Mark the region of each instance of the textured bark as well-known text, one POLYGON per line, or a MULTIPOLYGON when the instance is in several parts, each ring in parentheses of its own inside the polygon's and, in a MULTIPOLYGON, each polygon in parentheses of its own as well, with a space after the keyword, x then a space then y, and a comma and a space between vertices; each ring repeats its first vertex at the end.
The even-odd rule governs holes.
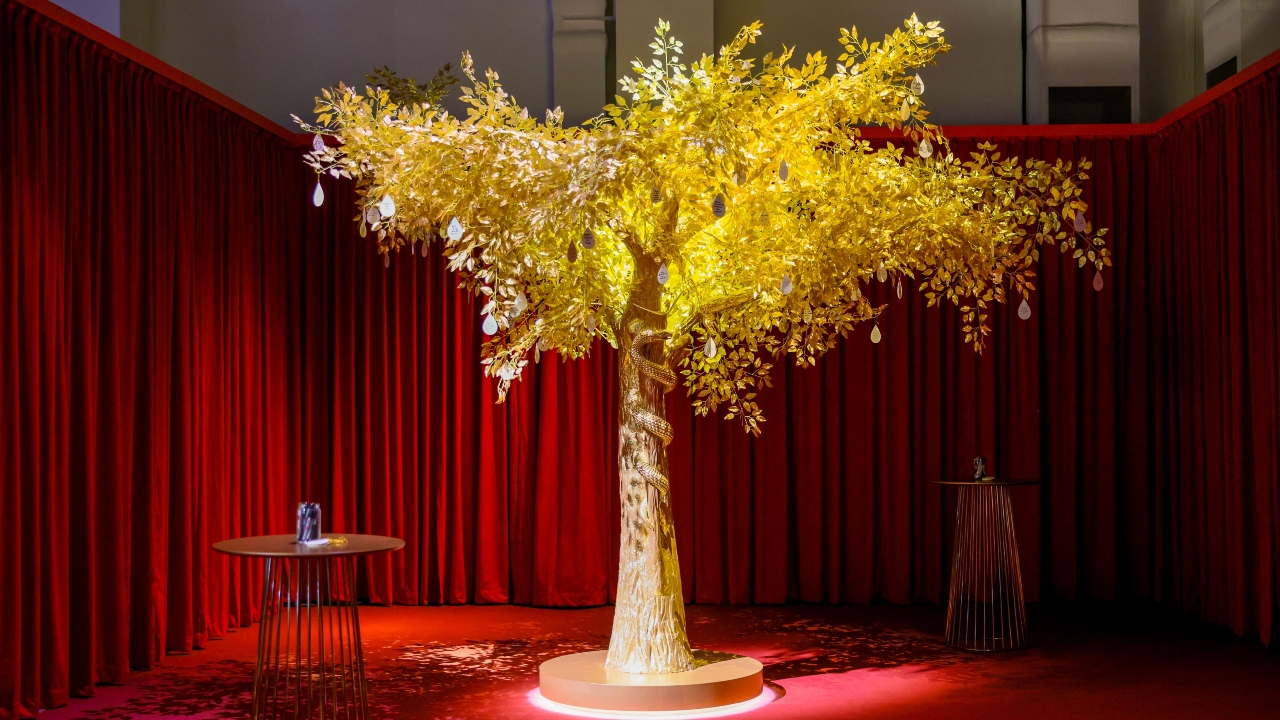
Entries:
POLYGON ((667 476, 668 471, 666 446, 671 436, 665 417, 664 393, 674 385, 674 376, 666 366, 665 317, 654 311, 661 306, 661 287, 656 281, 658 261, 637 257, 637 279, 618 333, 620 394, 619 431, 621 517, 621 537, 617 595, 607 668, 634 673, 663 673, 693 670, 694 661, 686 633, 684 607, 667 476))

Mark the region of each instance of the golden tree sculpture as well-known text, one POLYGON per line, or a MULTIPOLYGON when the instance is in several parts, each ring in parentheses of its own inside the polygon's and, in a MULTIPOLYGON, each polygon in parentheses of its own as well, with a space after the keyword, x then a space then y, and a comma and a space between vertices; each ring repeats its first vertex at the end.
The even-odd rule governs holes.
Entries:
POLYGON ((1033 290, 1034 264, 1044 243, 1075 253, 1080 265, 1111 263, 1101 237, 1084 219, 1080 188, 1090 164, 1002 158, 991 144, 966 159, 954 156, 941 130, 926 121, 919 70, 948 49, 940 26, 912 18, 878 43, 843 29, 841 54, 832 74, 820 52, 793 66, 793 48, 755 62, 742 54, 761 32, 759 22, 746 27, 718 54, 686 65, 665 21, 658 24, 652 64, 635 63, 615 102, 583 127, 565 127, 558 109, 539 121, 503 89, 492 69, 477 78, 469 53, 462 58, 466 118, 451 114, 435 103, 398 104, 385 88, 327 90, 317 101, 318 122, 305 129, 337 140, 307 155, 316 171, 354 179, 360 198, 360 233, 372 233, 382 254, 442 240, 450 269, 483 300, 485 373, 497 378, 501 397, 530 361, 551 349, 576 359, 602 338, 618 350, 621 542, 616 608, 607 667, 634 673, 677 672, 695 667, 686 631, 669 489, 666 447, 673 438, 663 399, 682 377, 697 413, 720 409, 757 434, 763 421, 756 393, 768 383, 771 359, 790 353, 801 366, 811 365, 838 340, 882 312, 861 291, 871 281, 911 283, 934 305, 945 298, 960 307, 966 343, 980 351, 988 334, 991 304, 1033 290), (868 124, 901 130, 903 142, 876 147, 859 133, 868 124))

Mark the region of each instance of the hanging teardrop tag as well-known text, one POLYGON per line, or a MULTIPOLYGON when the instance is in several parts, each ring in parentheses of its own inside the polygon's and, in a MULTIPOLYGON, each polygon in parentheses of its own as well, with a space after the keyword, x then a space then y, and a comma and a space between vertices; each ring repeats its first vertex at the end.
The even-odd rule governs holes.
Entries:
POLYGON ((735 174, 735 181, 736 185, 741 186, 746 182, 746 175, 742 170, 738 170, 735 174))
POLYGON ((320 182, 317 180, 312 200, 315 207, 319 207, 323 204, 324 198, 324 193, 320 182))
POLYGON ((907 100, 904 96, 901 106, 900 113, 901 122, 905 123, 909 120, 911 113, 907 100))
POLYGON ((362 221, 359 225, 359 234, 362 238, 367 236, 367 224, 362 221))
POLYGON ((665 285, 669 279, 669 274, 667 266, 664 262, 660 267, 657 273, 657 280, 660 285, 665 285))
POLYGON ((789 174, 789 166, 784 159, 780 164, 778 172, 779 178, 784 182, 788 180, 789 174))
POLYGON ((1027 299, 1024 298, 1018 309, 1018 316, 1023 320, 1028 320, 1031 316, 1031 309, 1027 299))
POLYGON ((762 209, 759 216, 759 220, 761 224, 767 224, 769 220, 769 216, 767 210, 762 209))
POLYGON ((380 217, 379 210, 375 207, 370 207, 366 209, 364 216, 366 223, 371 226, 375 223, 379 221, 380 217))
POLYGON ((482 324, 482 331, 487 335, 494 335, 498 329, 497 323, 493 316, 491 315, 486 315, 482 324))
POLYGON ((583 233, 581 240, 581 244, 584 249, 591 250, 595 245, 595 236, 589 227, 583 233))
POLYGON ((421 245, 421 256, 425 258, 428 252, 428 243, 426 239, 424 239, 421 245))
POLYGON ((806 307, 806 308, 803 314, 803 319, 805 323, 812 323, 813 319, 813 312, 811 307, 806 307))
POLYGON ((713 214, 718 218, 723 217, 726 211, 726 206, 722 194, 717 194, 713 201, 712 206, 713 214))
POLYGON ((312 145, 313 152, 320 153, 325 150, 325 145, 322 134, 317 134, 313 136, 312 145))
POLYGON ((513 306, 514 314, 513 312, 513 317, 520 316, 528 306, 528 302, 527 297, 523 291, 520 291, 515 299, 513 306))
POLYGON ((597 327, 597 321, 595 315, 588 315, 586 321, 586 326, 589 331, 594 333, 597 327))
POLYGON ((873 328, 873 329, 870 335, 870 338, 873 343, 878 344, 882 338, 882 334, 877 323, 873 328))
POLYGON ((780 283, 780 290, 783 295, 790 295, 793 290, 793 284, 789 274, 784 274, 780 283))
POLYGON ((571 241, 567 251, 567 258, 570 263, 575 263, 578 255, 577 246, 577 242, 571 241))
POLYGON ((877 280, 880 282, 886 282, 887 278, 887 271, 882 261, 877 270, 877 280))
POLYGON ((924 83, 920 75, 917 72, 911 84, 911 91, 917 96, 922 95, 925 89, 924 83))
POLYGON ((1073 220, 1073 227, 1076 232, 1084 232, 1086 228, 1086 220, 1082 212, 1077 212, 1073 220))
POLYGON ((386 253, 384 253, 384 268, 389 268, 390 264, 390 253, 389 251, 386 253))
POLYGON ((1096 291, 1102 291, 1104 284, 1103 278, 1100 269, 1096 271, 1095 276, 1093 280, 1093 289, 1096 291))
POLYGON ((460 240, 463 234, 463 228, 457 217, 453 217, 447 228, 447 236, 452 241, 456 241, 460 240))
POLYGON ((704 353, 707 358, 714 358, 717 353, 717 348, 714 339, 709 336, 704 348, 704 353))
POLYGON ((395 214, 396 206, 393 200, 389 194, 383 196, 377 207, 377 209, 382 218, 390 218, 395 214))
POLYGON ((923 138, 918 145, 918 156, 927 160, 933 153, 933 147, 928 138, 923 138))
POLYGON ((903 296, 903 284, 901 278, 899 278, 896 285, 896 293, 898 298, 901 299, 903 296))
POLYGON ((650 197, 653 204, 658 204, 661 200, 661 194, 658 187, 652 188, 650 197))

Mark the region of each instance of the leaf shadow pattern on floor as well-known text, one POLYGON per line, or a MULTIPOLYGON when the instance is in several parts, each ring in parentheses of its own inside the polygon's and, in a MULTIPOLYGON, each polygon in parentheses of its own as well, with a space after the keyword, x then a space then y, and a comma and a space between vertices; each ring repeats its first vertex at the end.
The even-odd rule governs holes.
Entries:
POLYGON ((567 654, 606 649, 608 637, 592 636, 576 640, 548 634, 542 637, 496 640, 475 640, 460 644, 433 642, 401 646, 393 657, 369 665, 367 671, 370 688, 370 710, 374 716, 397 717, 412 717, 426 705, 435 705, 438 710, 454 707, 464 707, 475 696, 492 696, 527 691, 529 683, 536 681, 539 666, 547 660, 567 654))
POLYGON ((127 720, 138 717, 168 717, 243 718, 250 716, 252 705, 254 663, 235 659, 226 659, 204 664, 195 669, 178 670, 158 669, 145 674, 144 681, 138 684, 138 696, 130 698, 120 705, 102 709, 86 710, 82 717, 97 720, 127 720))
POLYGON ((945 677, 959 681, 973 678, 972 673, 954 672, 978 659, 971 654, 947 647, 940 639, 926 634, 872 625, 851 625, 794 621, 782 625, 780 630, 803 634, 810 646, 806 648, 797 647, 779 653, 766 661, 766 677, 775 680, 829 673, 842 673, 865 669, 884 669, 906 666, 922 666, 952 669, 945 677))

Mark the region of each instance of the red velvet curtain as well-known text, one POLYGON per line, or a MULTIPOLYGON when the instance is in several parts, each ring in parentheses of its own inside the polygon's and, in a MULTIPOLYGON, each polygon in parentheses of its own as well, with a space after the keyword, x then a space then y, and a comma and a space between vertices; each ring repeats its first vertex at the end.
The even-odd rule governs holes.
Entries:
MULTIPOLYGON (((607 347, 576 363, 544 357, 502 406, 479 371, 477 307, 457 290, 439 258, 397 254, 389 270, 352 229, 352 190, 325 178, 326 205, 310 207, 311 182, 296 146, 11 0, 0 0, 0 138, 0 513, 0 719, 51 707, 255 620, 259 567, 210 552, 218 538, 288 530, 294 502, 322 501, 328 528, 403 536, 408 547, 364 566, 364 594, 379 603, 510 602, 568 606, 608 602, 618 548, 613 357, 607 347)), ((780 368, 762 402, 769 417, 763 437, 752 440, 735 423, 693 417, 680 390, 668 396, 678 437, 672 447, 673 492, 687 598, 695 602, 940 601, 945 597, 954 496, 931 482, 967 472, 973 455, 986 454, 1001 475, 1041 478, 1043 486, 1014 490, 1024 572, 1030 598, 1155 598, 1270 642, 1276 637, 1280 498, 1280 346, 1277 69, 1273 68, 1155 134, 1124 127, 1034 138, 1023 128, 956 131, 958 153, 988 136, 1016 155, 1093 159, 1090 219, 1112 230, 1116 262, 1099 294, 1091 275, 1049 252, 1028 322, 1002 306, 992 347, 981 357, 962 347, 954 309, 925 308, 914 293, 899 301, 886 284, 871 290, 888 305, 878 346, 863 328, 813 369, 780 368)))

